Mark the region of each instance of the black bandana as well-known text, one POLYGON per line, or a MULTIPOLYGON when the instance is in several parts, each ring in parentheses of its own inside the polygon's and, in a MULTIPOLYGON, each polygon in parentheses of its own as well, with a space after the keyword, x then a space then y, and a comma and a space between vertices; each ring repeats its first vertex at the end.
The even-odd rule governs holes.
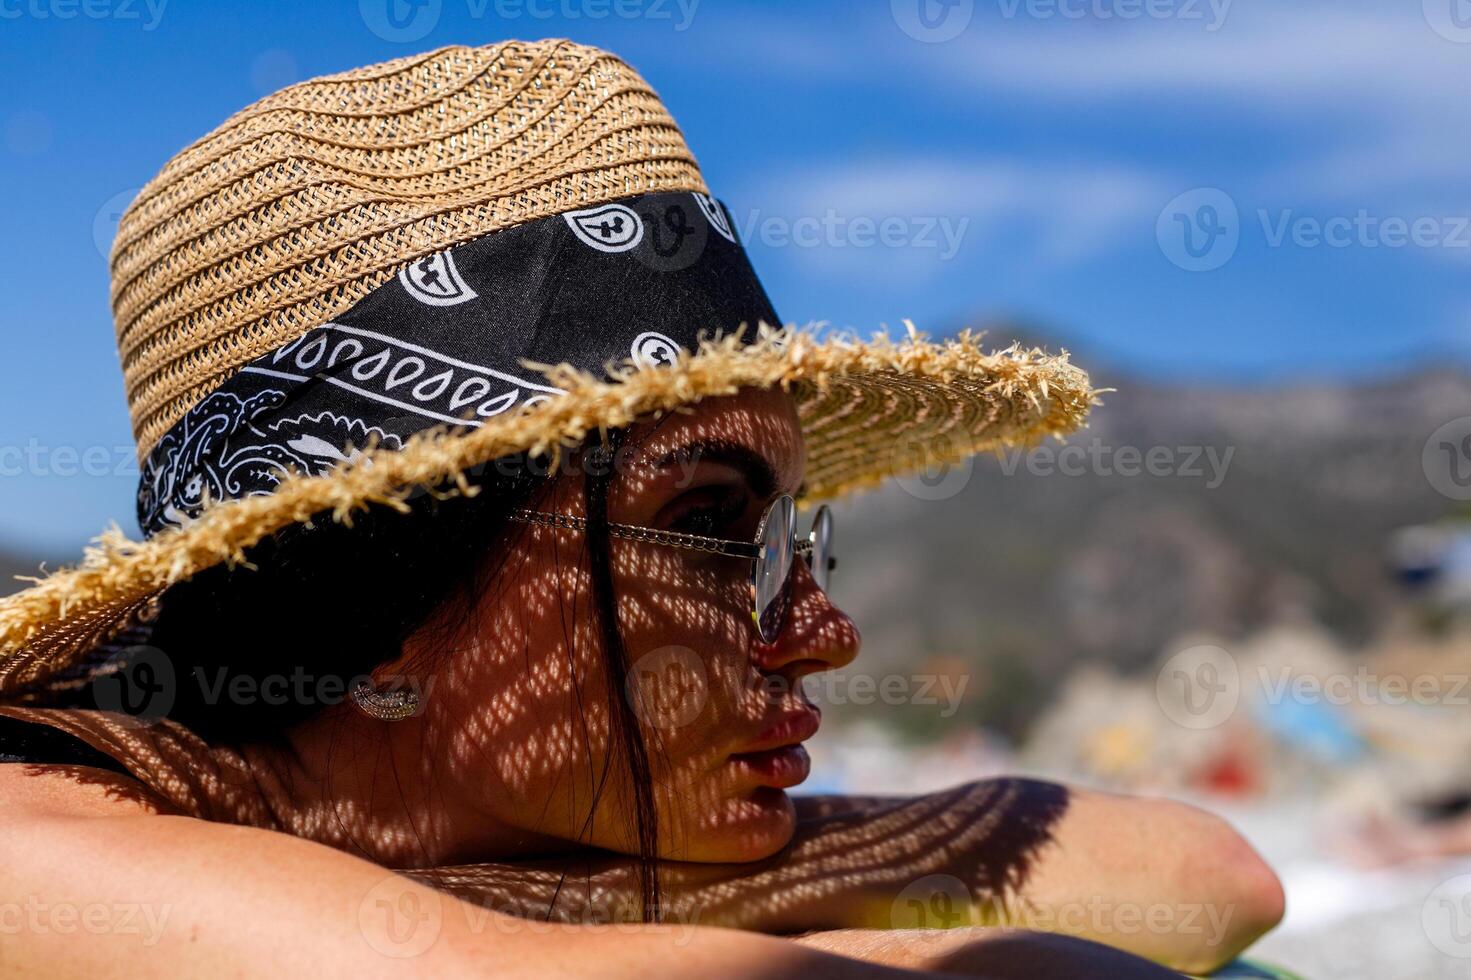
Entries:
POLYGON ((144 463, 138 498, 139 525, 148 536, 197 516, 204 502, 270 493, 290 472, 322 475, 372 441, 394 450, 417 431, 444 424, 478 426, 487 418, 560 394, 521 362, 566 363, 601 374, 605 365, 631 357, 655 365, 670 362, 679 349, 694 350, 700 338, 746 326, 779 322, 737 239, 728 211, 704 194, 658 193, 533 221, 416 261, 343 314, 247 365, 193 408, 159 440, 144 463))

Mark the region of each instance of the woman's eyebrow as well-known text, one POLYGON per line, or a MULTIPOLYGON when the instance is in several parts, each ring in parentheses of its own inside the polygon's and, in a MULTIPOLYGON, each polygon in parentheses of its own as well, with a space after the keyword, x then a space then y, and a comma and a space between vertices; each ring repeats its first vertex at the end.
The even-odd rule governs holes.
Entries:
POLYGON ((754 494, 761 498, 775 494, 779 482, 775 469, 766 457, 745 445, 725 440, 708 439, 691 442, 660 456, 655 462, 656 467, 662 469, 678 465, 688 471, 694 466, 704 462, 727 465, 741 472, 754 494))

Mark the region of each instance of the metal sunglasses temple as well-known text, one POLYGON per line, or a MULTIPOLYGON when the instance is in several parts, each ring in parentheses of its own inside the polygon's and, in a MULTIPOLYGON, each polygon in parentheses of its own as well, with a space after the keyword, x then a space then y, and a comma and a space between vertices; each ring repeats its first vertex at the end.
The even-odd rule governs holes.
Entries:
MULTIPOLYGON (((610 522, 607 526, 610 535, 624 539, 654 543, 672 547, 748 559, 756 559, 761 549, 756 543, 739 541, 610 522)), ((581 531, 587 530, 587 520, 582 517, 523 509, 512 510, 510 519, 519 523, 581 531)), ((795 545, 796 554, 807 555, 812 551, 812 541, 799 539, 795 545)))

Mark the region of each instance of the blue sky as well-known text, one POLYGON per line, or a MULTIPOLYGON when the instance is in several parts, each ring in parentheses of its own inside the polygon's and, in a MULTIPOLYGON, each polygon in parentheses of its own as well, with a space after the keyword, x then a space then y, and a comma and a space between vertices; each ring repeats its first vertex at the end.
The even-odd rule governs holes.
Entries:
POLYGON ((111 519, 134 534, 127 416, 110 327, 105 249, 121 204, 176 151, 255 98, 292 81, 450 44, 560 35, 617 50, 649 79, 681 122, 713 188, 732 208, 780 313, 793 322, 823 321, 864 331, 910 318, 931 331, 1011 317, 1089 361, 1146 377, 1254 384, 1306 377, 1366 377, 1448 359, 1471 361, 1471 194, 1464 173, 1471 149, 1471 22, 1461 0, 1392 3, 1302 0, 940 0, 896 0, 773 2, 710 0, 287 0, 0 0, 0 200, 3 204, 0 389, 0 545, 65 556, 111 519), (395 2, 412 38, 396 40, 384 12, 395 2), (68 465, 65 446, 91 461, 68 465))

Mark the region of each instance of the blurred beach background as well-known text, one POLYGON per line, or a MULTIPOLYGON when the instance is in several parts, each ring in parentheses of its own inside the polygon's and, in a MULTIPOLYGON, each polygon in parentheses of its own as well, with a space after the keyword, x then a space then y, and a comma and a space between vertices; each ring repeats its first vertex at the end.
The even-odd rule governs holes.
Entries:
POLYGON ((1464 174, 1471 143, 1471 10, 1460 0, 1391 4, 1350 0, 821 0, 345 0, 341 3, 10 0, 0 3, 0 195, 7 234, 0 237, 0 567, 5 579, 67 562, 109 521, 136 536, 132 442, 110 325, 106 256, 120 210, 169 156, 252 100, 296 80, 452 44, 562 35, 617 51, 643 73, 671 106, 785 319, 831 330, 986 330, 988 342, 1068 349, 1108 392, 1090 428, 1068 440, 932 471, 841 505, 836 596, 865 632, 863 658, 812 692, 830 718, 814 744, 813 791, 912 792, 1014 772, 1191 799, 1231 817, 1282 873, 1289 916, 1258 952, 1311 978, 1471 978, 1471 197, 1464 174))

